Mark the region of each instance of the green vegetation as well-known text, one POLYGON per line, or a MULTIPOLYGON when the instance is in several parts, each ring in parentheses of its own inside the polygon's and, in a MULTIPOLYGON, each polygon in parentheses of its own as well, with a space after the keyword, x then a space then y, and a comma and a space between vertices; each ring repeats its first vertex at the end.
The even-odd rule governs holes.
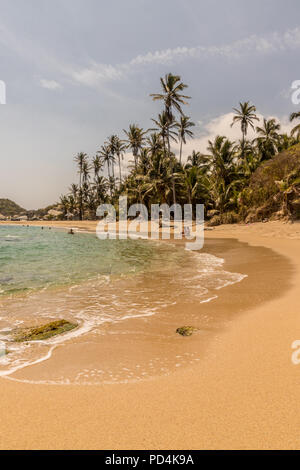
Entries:
MULTIPOLYGON (((115 134, 109 137, 99 150, 94 158, 90 159, 85 153, 79 153, 75 158, 79 175, 79 184, 72 184, 69 194, 61 196, 60 205, 64 217, 84 219, 95 219, 97 207, 103 203, 111 203, 117 206, 119 196, 127 195, 129 204, 144 203, 149 209, 152 203, 205 204, 206 219, 210 219, 210 225, 258 220, 273 217, 299 218, 299 198, 300 124, 296 125, 290 135, 279 132, 282 126, 274 119, 265 119, 260 124, 256 112, 256 107, 248 102, 240 103, 238 108, 234 108, 234 115, 232 125, 239 125, 241 130, 241 140, 233 143, 225 136, 218 135, 214 140, 208 142, 207 152, 203 154, 195 149, 184 164, 182 160, 183 150, 187 140, 193 137, 194 124, 183 110, 190 98, 183 93, 187 87, 178 76, 169 74, 161 79, 161 93, 151 94, 153 100, 162 103, 162 108, 157 117, 152 118, 153 128, 146 130, 135 124, 131 124, 122 139, 115 134), (131 151, 133 158, 127 175, 122 174, 122 161, 126 151, 131 151), (252 141, 247 139, 249 127, 257 133, 252 141), (178 159, 173 150, 175 146, 178 154, 178 159)), ((300 112, 291 114, 291 121, 300 118, 300 112)))
POLYGON ((254 220, 263 220, 272 216, 277 218, 284 217, 291 219, 300 219, 300 144, 297 144, 261 165, 251 177, 249 185, 240 195, 240 210, 247 214, 246 220, 250 222, 254 220))
POLYGON ((8 217, 12 216, 19 215, 26 212, 27 211, 14 202, 8 199, 0 199, 0 212, 3 216, 8 217))
POLYGON ((178 328, 176 331, 176 333, 182 336, 188 337, 186 336, 192 336, 192 334, 198 330, 194 327, 190 326, 183 326, 185 327, 178 328))
POLYGON ((45 340, 57 335, 65 333, 74 329, 78 327, 78 324, 71 323, 65 320, 61 320, 59 321, 55 321, 39 327, 26 328, 16 331, 13 336, 13 341, 18 342, 27 342, 32 341, 45 340))

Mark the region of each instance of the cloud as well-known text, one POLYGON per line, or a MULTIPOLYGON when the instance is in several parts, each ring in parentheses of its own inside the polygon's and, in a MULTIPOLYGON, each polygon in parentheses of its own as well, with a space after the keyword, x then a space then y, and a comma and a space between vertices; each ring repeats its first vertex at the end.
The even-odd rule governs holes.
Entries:
POLYGON ((40 82, 40 86, 46 89, 51 90, 57 90, 62 89, 62 88, 61 84, 54 80, 41 79, 40 82))
POLYGON ((96 86, 99 82, 117 80, 122 78, 127 67, 124 65, 117 67, 112 66, 114 65, 109 65, 93 63, 90 67, 83 68, 77 71, 73 71, 72 74, 73 79, 78 82, 90 86, 96 86))
POLYGON ((136 71, 138 68, 154 64, 169 65, 187 60, 206 60, 210 58, 220 58, 238 60, 244 56, 252 53, 262 55, 273 54, 290 50, 296 50, 300 48, 300 28, 297 27, 286 31, 282 33, 275 32, 264 36, 253 35, 246 38, 235 41, 229 44, 208 46, 182 47, 171 48, 159 50, 136 56, 127 63, 117 64, 104 64, 92 62, 90 66, 71 72, 72 77, 75 81, 88 86, 96 86, 105 81, 110 81, 122 79, 129 74, 136 71))

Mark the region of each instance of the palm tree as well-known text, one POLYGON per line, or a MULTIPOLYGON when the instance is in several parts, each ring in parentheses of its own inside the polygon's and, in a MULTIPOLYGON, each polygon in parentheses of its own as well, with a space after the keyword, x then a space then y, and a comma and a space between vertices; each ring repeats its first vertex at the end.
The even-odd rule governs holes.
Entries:
POLYGON ((67 196, 62 195, 61 197, 60 195, 60 205, 63 212, 63 217, 65 217, 69 210, 69 200, 67 196))
POLYGON ((117 135, 113 135, 108 138, 108 142, 106 142, 110 151, 111 156, 110 160, 112 169, 112 176, 114 180, 115 178, 114 167, 115 163, 115 159, 117 142, 118 137, 117 135))
POLYGON ((88 182, 89 180, 90 166, 88 161, 84 161, 82 167, 82 180, 83 184, 88 182))
POLYGON ((158 152, 162 150, 163 148, 163 144, 162 139, 160 133, 156 132, 154 132, 150 134, 150 135, 146 140, 146 141, 150 155, 153 156, 158 152))
POLYGON ((149 149, 145 148, 143 148, 140 153, 138 169, 138 171, 140 170, 143 175, 147 175, 147 174, 149 170, 149 149))
POLYGON ((81 221, 83 217, 82 191, 82 182, 83 173, 86 169, 87 161, 87 154, 80 152, 74 159, 78 166, 79 180, 79 217, 81 221))
POLYGON ((72 193, 68 198, 68 213, 71 213, 72 215, 73 216, 76 210, 76 197, 75 199, 72 193))
MULTIPOLYGON (((170 73, 165 75, 165 79, 161 78, 160 79, 162 90, 162 94, 150 94, 154 101, 159 100, 164 102, 166 116, 169 123, 169 127, 167 129, 167 136, 168 154, 169 158, 171 157, 170 142, 170 127, 174 121, 173 109, 177 110, 182 116, 183 114, 181 107, 182 104, 188 104, 184 99, 190 99, 190 97, 182 94, 181 92, 188 86, 181 82, 181 77, 170 73)), ((173 200, 174 206, 176 203, 176 196, 175 181, 173 177, 173 200)), ((173 163, 172 174, 174 171, 174 165, 173 163)))
POLYGON ((278 144, 278 152, 283 152, 281 151, 286 150, 290 147, 298 143, 298 141, 297 137, 295 137, 291 136, 286 133, 279 135, 278 144))
POLYGON ((121 160, 125 159, 124 158, 124 154, 126 147, 125 143, 117 136, 115 136, 114 145, 115 149, 115 153, 118 159, 119 173, 119 184, 121 188, 122 181, 122 177, 121 160))
POLYGON ((196 166, 192 166, 184 169, 182 173, 180 173, 181 184, 184 188, 186 192, 189 204, 194 204, 200 197, 204 199, 208 199, 208 179, 206 175, 196 166))
POLYGON ((135 169, 137 169, 137 165, 138 157, 139 152, 143 146, 145 141, 145 136, 147 132, 142 129, 135 124, 131 124, 129 128, 129 131, 124 130, 125 133, 127 137, 127 144, 126 148, 131 149, 134 157, 135 167, 135 169))
POLYGON ((104 144, 97 153, 99 154, 103 162, 103 163, 107 165, 107 170, 108 178, 110 178, 110 171, 111 155, 111 151, 108 144, 104 144))
MULTIPOLYGON (((291 134, 292 137, 296 135, 297 140, 299 140, 300 134, 300 124, 298 124, 292 129, 291 134)), ((296 119, 300 118, 300 112, 293 112, 290 116, 290 122, 294 121, 296 119)))
POLYGON ((77 199, 78 189, 79 189, 78 185, 73 183, 72 185, 71 183, 70 190, 70 191, 75 200, 77 199))
POLYGON ((103 164, 99 155, 98 155, 94 157, 92 161, 94 172, 94 177, 97 178, 99 177, 99 174, 103 166, 103 164))
POLYGON ((111 176, 110 171, 110 166, 112 162, 113 160, 114 162, 114 156, 112 156, 110 146, 107 144, 103 144, 105 145, 101 146, 100 151, 98 152, 103 161, 103 163, 107 165, 107 167, 108 181, 110 182, 109 186, 111 195, 112 198, 111 176))
POLYGON ((186 144, 186 137, 190 137, 191 138, 193 137, 193 133, 190 129, 190 128, 195 126, 195 125, 190 119, 188 116, 180 116, 180 121, 175 125, 178 129, 178 136, 180 140, 180 157, 179 161, 181 165, 182 155, 182 150, 183 144, 186 144))
MULTIPOLYGON (((183 114, 181 107, 182 104, 188 104, 184 99, 190 99, 190 97, 180 93, 189 86, 181 82, 181 77, 170 73, 166 75, 165 74, 165 78, 160 78, 162 90, 162 94, 150 94, 154 101, 159 100, 164 102, 165 107, 165 111, 170 123, 172 123, 174 119, 173 113, 173 109, 177 110, 182 116, 183 114)), ((169 133, 167 137, 168 150, 170 156, 170 144, 169 133)))
POLYGON ((255 140, 260 151, 262 156, 261 161, 266 160, 273 157, 276 153, 278 149, 279 140, 279 136, 278 132, 280 129, 280 124, 274 119, 270 119, 268 120, 264 118, 263 123, 263 127, 256 127, 256 130, 259 136, 255 140))
POLYGON ((210 159, 211 158, 206 155, 201 154, 201 152, 197 152, 193 150, 192 155, 189 156, 186 163, 185 168, 197 167, 203 169, 208 169, 208 163, 210 159))
POLYGON ((253 121, 255 120, 259 121, 259 118, 255 115, 256 109, 255 105, 250 105, 249 102, 239 103, 241 109, 233 108, 236 113, 233 118, 233 123, 232 121, 231 127, 237 122, 239 122, 241 126, 242 136, 242 158, 244 157, 244 153, 245 141, 247 134, 249 125, 254 131, 254 126, 253 121))
MULTIPOLYGON (((167 154, 166 150, 166 142, 170 141, 170 139, 176 142, 177 140, 177 133, 174 129, 178 126, 177 125, 172 118, 172 122, 170 122, 170 120, 165 110, 162 113, 158 115, 158 119, 152 119, 152 120, 156 126, 157 127, 153 129, 149 129, 152 130, 157 131, 160 136, 161 136, 163 143, 165 154, 167 154)), ((170 155, 169 151, 168 155, 170 155)))
POLYGON ((93 188, 94 189, 97 202, 97 205, 101 204, 100 203, 105 201, 106 197, 106 191, 108 187, 108 183, 107 179, 102 176, 97 176, 94 181, 93 188))

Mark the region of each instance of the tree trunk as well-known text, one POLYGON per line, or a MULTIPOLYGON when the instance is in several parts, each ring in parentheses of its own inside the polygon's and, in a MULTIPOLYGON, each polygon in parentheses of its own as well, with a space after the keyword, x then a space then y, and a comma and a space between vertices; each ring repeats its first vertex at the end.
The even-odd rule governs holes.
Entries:
POLYGON ((79 219, 81 220, 83 219, 82 206, 82 173, 80 170, 80 175, 79 192, 79 219))
POLYGON ((244 157, 245 141, 245 132, 243 132, 242 145, 242 158, 244 161, 244 157))
POLYGON ((110 170, 110 164, 108 159, 107 161, 108 177, 109 183, 110 195, 112 199, 112 190, 111 185, 110 170))
MULTIPOLYGON (((172 185, 173 199, 173 203, 175 206, 176 202, 176 195, 175 182, 173 172, 174 174, 174 170, 173 161, 171 165, 172 181, 172 185)), ((169 129, 168 131, 167 137, 168 147, 168 154, 170 162, 171 162, 171 155, 170 146, 170 142, 169 129)))
POLYGON ((137 171, 137 152, 135 149, 133 153, 135 165, 135 171, 137 171))
POLYGON ((179 159, 180 163, 181 165, 182 157, 182 151, 183 145, 183 141, 181 138, 180 147, 180 161, 179 159))
POLYGON ((121 160, 120 155, 118 155, 119 167, 119 175, 120 181, 119 185, 120 183, 120 189, 121 187, 122 181, 121 166, 121 160))

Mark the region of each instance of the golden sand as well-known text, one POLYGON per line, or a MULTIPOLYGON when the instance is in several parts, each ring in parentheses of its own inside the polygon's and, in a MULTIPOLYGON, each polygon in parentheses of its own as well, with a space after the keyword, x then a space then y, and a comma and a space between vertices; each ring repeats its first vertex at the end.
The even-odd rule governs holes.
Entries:
MULTIPOLYGON (((35 385, 1 379, 0 430, 0 449, 222 449, 271 449, 275 448, 292 449, 300 447, 299 426, 300 367, 291 363, 292 342, 300 338, 299 317, 300 245, 300 225, 271 222, 263 224, 223 226, 205 234, 207 238, 226 240, 236 239, 246 244, 239 250, 233 243, 224 255, 228 267, 237 266, 250 277, 244 282, 224 289, 216 307, 222 305, 224 316, 232 320, 207 344, 201 361, 167 376, 155 376, 152 380, 132 383, 90 386, 67 386, 35 385), (248 256, 252 247, 258 247, 255 256, 248 256), (266 251, 259 247, 271 249, 266 251)), ((92 230, 96 226, 93 222, 59 223, 92 230)), ((200 337, 194 336, 183 341, 199 341, 200 337)), ((214 308, 212 301, 207 308, 214 308)), ((144 354, 140 349, 135 354, 144 354)))

